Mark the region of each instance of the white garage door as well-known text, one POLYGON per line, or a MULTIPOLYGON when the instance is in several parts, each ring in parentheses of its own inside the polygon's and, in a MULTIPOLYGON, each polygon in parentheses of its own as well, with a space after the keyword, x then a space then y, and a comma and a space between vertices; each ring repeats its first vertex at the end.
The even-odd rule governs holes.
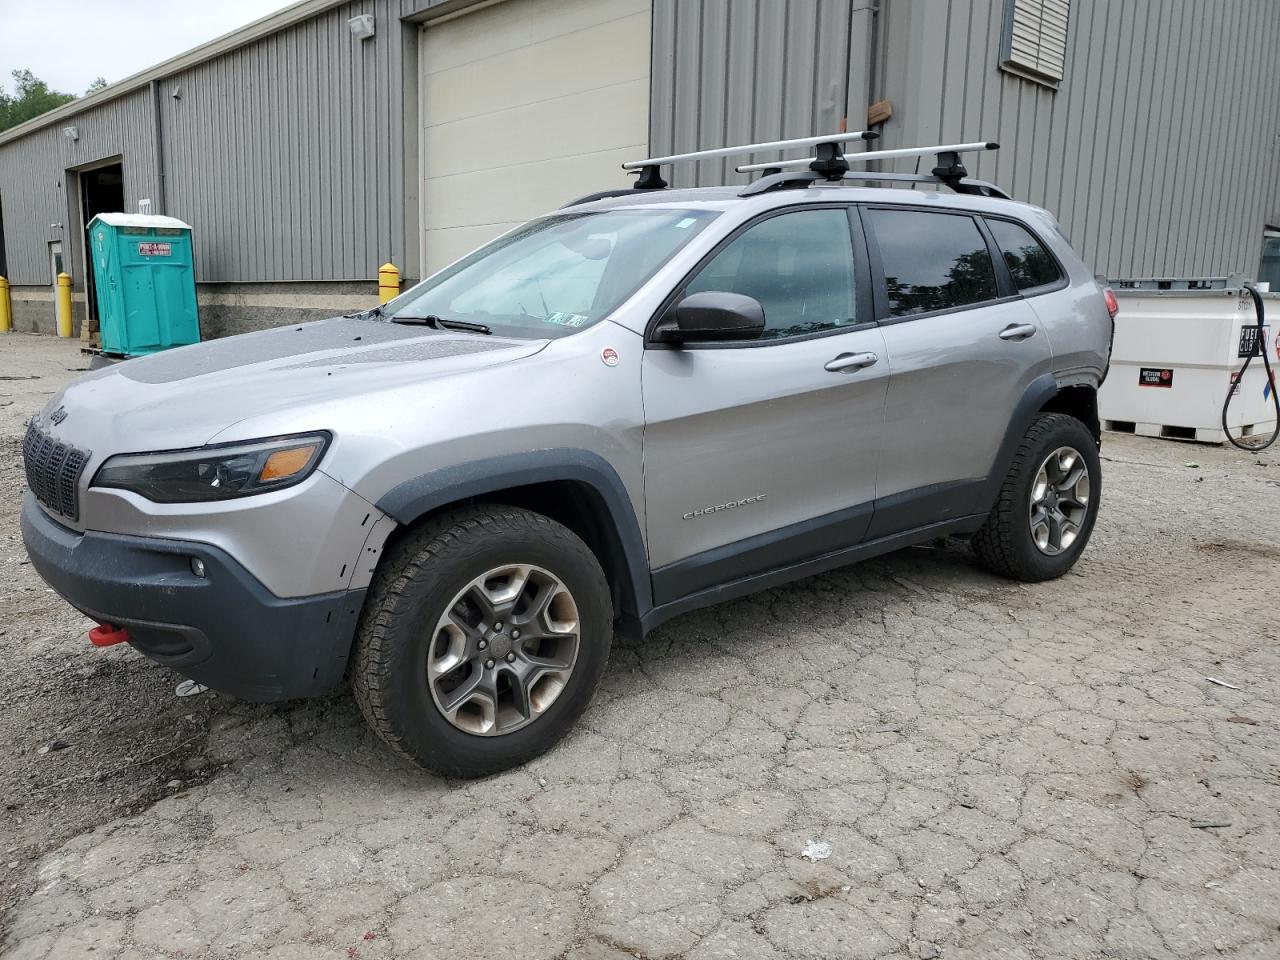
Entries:
POLYGON ((644 156, 647 148, 650 32, 650 0, 508 0, 423 27, 420 50, 422 114, 425 126, 423 142, 423 264, 425 276, 517 224, 585 193, 629 185, 633 181, 620 170, 621 161, 644 156))

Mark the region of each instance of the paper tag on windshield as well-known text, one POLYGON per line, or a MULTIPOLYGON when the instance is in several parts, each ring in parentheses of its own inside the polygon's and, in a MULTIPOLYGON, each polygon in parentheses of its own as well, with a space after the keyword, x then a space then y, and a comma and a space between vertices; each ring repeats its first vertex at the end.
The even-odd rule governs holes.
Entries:
POLYGON ((555 312, 550 314, 545 318, 545 322, 568 327, 580 327, 588 321, 590 317, 581 314, 562 312, 555 312))
POLYGON ((695 223, 695 218, 691 217, 688 217, 683 219, 676 224, 676 228, 682 229, 686 228, 695 223))

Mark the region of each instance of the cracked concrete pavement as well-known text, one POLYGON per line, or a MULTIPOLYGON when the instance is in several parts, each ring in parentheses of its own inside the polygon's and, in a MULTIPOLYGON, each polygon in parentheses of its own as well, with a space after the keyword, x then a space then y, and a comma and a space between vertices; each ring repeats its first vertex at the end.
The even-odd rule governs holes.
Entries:
MULTIPOLYGON (((13 656, 0 682, 5 850, 6 958, 192 958, 662 958, 1277 958, 1280 943, 1280 457, 1111 435, 1104 438, 1104 506, 1091 545, 1071 576, 1033 587, 984 574, 960 544, 914 549, 680 618, 640 643, 618 645, 601 692, 574 734, 540 761, 482 782, 445 782, 393 761, 366 729, 349 697, 258 707, 211 695, 180 702, 171 694, 178 677, 124 649, 93 650, 83 638, 84 620, 47 592, 23 559, 15 522, 20 473, 6 464, 0 624, 13 656), (801 855, 811 839, 830 843, 831 856, 812 863, 801 855), (39 752, 57 737, 69 748, 39 752)), ((5 461, 13 461, 20 424, 72 362, 69 345, 4 338, 3 369, 46 369, 44 385, 18 397, 4 422, 5 461)))

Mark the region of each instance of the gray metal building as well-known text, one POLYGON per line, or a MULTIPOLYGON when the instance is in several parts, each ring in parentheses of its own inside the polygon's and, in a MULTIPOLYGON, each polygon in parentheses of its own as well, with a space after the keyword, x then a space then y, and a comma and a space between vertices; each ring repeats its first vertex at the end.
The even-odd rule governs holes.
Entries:
MULTIPOLYGON (((206 337, 369 305, 379 264, 391 260, 412 280, 515 223, 589 191, 627 184, 618 163, 639 156, 865 127, 870 107, 884 147, 994 138, 1003 149, 978 161, 972 172, 1054 212, 1084 258, 1108 277, 1280 272, 1280 4, 1266 0, 612 0, 305 0, 270 17, 0 135, 0 273, 12 282, 17 329, 52 329, 52 277, 59 265, 74 277, 78 317, 90 302, 82 229, 93 213, 150 203, 151 211, 180 217, 195 227, 201 318, 206 337)), ((744 180, 719 161, 676 170, 676 184, 744 180)))

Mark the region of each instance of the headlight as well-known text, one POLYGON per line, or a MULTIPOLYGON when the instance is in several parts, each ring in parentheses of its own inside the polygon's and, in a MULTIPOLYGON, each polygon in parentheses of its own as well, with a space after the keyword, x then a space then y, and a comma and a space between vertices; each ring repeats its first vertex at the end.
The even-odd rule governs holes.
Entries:
POLYGON ((320 460, 329 439, 328 434, 310 434, 172 452, 120 455, 109 458, 98 471, 91 486, 129 490, 155 502, 169 503, 215 501, 247 496, 285 488, 300 482, 311 474, 320 460))

